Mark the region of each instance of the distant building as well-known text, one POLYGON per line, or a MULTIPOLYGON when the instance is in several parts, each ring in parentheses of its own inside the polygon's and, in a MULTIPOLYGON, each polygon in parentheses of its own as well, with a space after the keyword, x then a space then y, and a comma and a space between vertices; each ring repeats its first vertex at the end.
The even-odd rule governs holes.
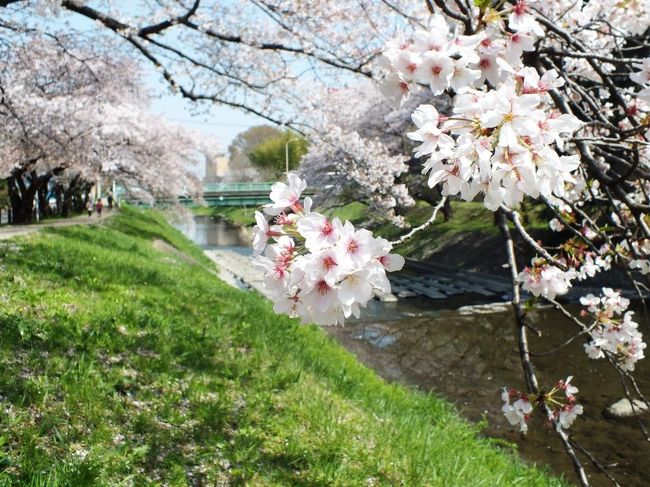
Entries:
POLYGON ((227 154, 218 154, 214 156, 207 155, 206 158, 205 182, 217 182, 223 179, 228 170, 229 164, 229 158, 227 154))

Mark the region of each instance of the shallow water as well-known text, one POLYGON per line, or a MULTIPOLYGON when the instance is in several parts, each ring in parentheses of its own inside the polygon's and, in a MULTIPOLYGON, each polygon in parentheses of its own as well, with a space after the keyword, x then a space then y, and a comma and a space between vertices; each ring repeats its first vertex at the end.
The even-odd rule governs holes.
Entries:
POLYGON ((245 253, 250 253, 250 240, 245 230, 233 225, 227 221, 218 217, 204 216, 194 216, 193 220, 185 220, 175 223, 176 228, 183 232, 188 238, 198 245, 205 249, 226 248, 239 251, 245 253))
MULTIPOLYGON (((371 302, 360 320, 327 331, 366 364, 376 370, 382 377, 441 395, 456 405, 461 415, 473 421, 485 421, 484 435, 512 442, 526 461, 549 466, 554 473, 576 480, 571 464, 556 436, 540 417, 534 416, 527 436, 515 432, 502 415, 500 395, 503 386, 525 389, 515 338, 514 314, 506 307, 501 311, 464 314, 456 308, 468 302, 456 299, 452 301, 406 300, 396 303, 371 302)), ((617 373, 603 361, 590 360, 584 352, 580 338, 558 353, 534 358, 541 384, 551 386, 559 379, 574 375, 573 383, 581 390, 577 396, 585 411, 569 430, 572 436, 615 476, 622 486, 650 486, 649 444, 644 440, 635 419, 613 420, 602 416, 606 407, 624 397, 617 373)), ((535 309, 530 315, 531 321, 542 333, 542 337, 530 336, 531 349, 535 354, 553 350, 577 332, 575 325, 554 309, 535 309)), ((222 220, 196 216, 195 230, 185 233, 204 248, 229 247, 244 253, 248 240, 242 231, 222 220)), ((650 363, 640 361, 635 375, 642 390, 650 395, 650 363)), ((613 485, 592 467, 589 460, 581 456, 594 486, 613 485)), ((647 336, 650 324, 640 313, 636 315, 640 328, 647 336)))
MULTIPOLYGON (((549 464, 554 472, 574 479, 572 466, 555 435, 539 417, 531 421, 529 433, 525 436, 513 430, 502 415, 500 393, 503 386, 524 389, 518 352, 514 336, 515 324, 512 312, 485 314, 461 315, 455 310, 442 310, 417 317, 407 317, 397 320, 350 323, 343 327, 328 330, 363 362, 376 370, 385 378, 406 383, 428 391, 434 391, 456 404, 461 414, 474 421, 486 420, 485 435, 514 442, 526 460, 541 464, 549 464)), ((650 486, 649 446, 641 434, 635 420, 613 420, 602 417, 604 409, 624 396, 617 373, 602 361, 590 360, 585 354, 579 339, 558 353, 534 359, 541 384, 551 386, 559 379, 573 374, 573 383, 581 389, 577 396, 585 411, 575 422, 569 432, 604 465, 617 465, 609 470, 625 486, 650 486)), ((542 333, 542 337, 530 337, 531 350, 536 353, 553 350, 576 332, 575 325, 552 309, 537 309, 530 314, 531 320, 542 333)), ((649 366, 642 361, 635 374, 642 390, 650 393, 649 366)), ((593 473, 591 479, 594 486, 611 485, 604 475, 593 473)))

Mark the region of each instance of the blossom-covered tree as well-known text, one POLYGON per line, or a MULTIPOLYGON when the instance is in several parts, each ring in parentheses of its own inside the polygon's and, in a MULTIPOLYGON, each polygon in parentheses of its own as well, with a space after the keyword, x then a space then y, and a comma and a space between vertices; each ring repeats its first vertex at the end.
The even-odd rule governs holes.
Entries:
POLYGON ((42 213, 49 208, 48 196, 53 190, 60 202, 60 212, 65 215, 70 212, 74 195, 88 190, 99 177, 114 178, 157 195, 198 194, 199 188, 186 167, 205 143, 186 130, 160 120, 147 110, 148 95, 144 92, 137 66, 132 62, 101 50, 78 46, 73 40, 62 38, 55 39, 34 35, 3 46, 0 53, 4 68, 0 76, 0 119, 3 129, 0 135, 0 177, 6 177, 13 214, 13 221, 18 223, 31 221, 34 203, 37 199, 42 213))
MULTIPOLYGON (((246 110, 268 120, 291 127, 316 142, 313 152, 323 155, 319 158, 326 163, 333 147, 325 142, 324 115, 330 114, 327 97, 320 98, 324 104, 311 109, 317 98, 314 93, 333 93, 344 88, 353 79, 373 80, 380 76, 383 68, 379 58, 386 41, 401 31, 424 23, 429 12, 421 5, 405 0, 386 2, 367 1, 347 3, 331 1, 305 3, 301 1, 230 2, 221 0, 167 1, 144 1, 135 8, 104 1, 89 4, 76 0, 33 2, 22 0, 6 0, 3 15, 11 23, 56 32, 72 32, 82 37, 86 34, 75 26, 100 26, 104 29, 92 29, 96 36, 102 32, 124 51, 154 66, 171 90, 205 108, 217 103, 246 110)), ((339 144, 350 164, 341 164, 339 173, 360 178, 362 184, 358 186, 377 209, 392 214, 394 205, 412 204, 407 187, 399 180, 393 186, 392 175, 404 170, 404 156, 386 148, 381 140, 367 140, 359 126, 360 139, 343 127, 338 128, 343 134, 339 144), (368 164, 373 152, 382 158, 373 170, 368 164)), ((405 110, 401 123, 409 121, 405 110)), ((326 122, 335 128, 337 121, 326 122)))

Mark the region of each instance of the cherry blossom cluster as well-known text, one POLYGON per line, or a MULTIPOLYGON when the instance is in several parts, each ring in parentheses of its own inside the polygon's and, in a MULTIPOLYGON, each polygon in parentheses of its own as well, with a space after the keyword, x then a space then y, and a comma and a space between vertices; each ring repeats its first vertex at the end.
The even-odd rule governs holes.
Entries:
POLYGON ((524 196, 565 196, 565 183, 575 183, 572 173, 579 165, 579 157, 559 155, 552 145, 563 146, 562 136, 570 134, 582 126, 574 115, 552 112, 547 109, 548 92, 563 85, 565 81, 552 69, 540 75, 536 69, 521 66, 522 52, 533 50, 534 37, 542 35, 544 31, 522 3, 502 13, 508 15, 508 24, 513 34, 506 33, 499 15, 485 16, 487 28, 472 36, 461 36, 457 25, 452 33, 444 16, 432 16, 430 31, 417 31, 412 44, 391 44, 385 54, 393 71, 386 80, 382 91, 395 99, 410 91, 409 83, 415 82, 429 85, 434 96, 450 89, 456 93, 451 116, 441 116, 432 105, 420 105, 411 118, 418 128, 406 136, 421 143, 415 150, 415 157, 429 156, 423 171, 429 174, 428 183, 431 188, 441 183, 445 195, 458 195, 469 202, 479 193, 483 193, 485 206, 495 212, 503 203, 511 207, 521 202, 524 196), (484 91, 475 89, 487 80, 495 88, 484 91))
POLYGON ((559 139, 562 133, 570 133, 580 126, 577 119, 571 115, 548 114, 541 109, 542 99, 540 93, 525 93, 526 77, 519 81, 504 83, 496 90, 485 92, 473 90, 457 96, 454 102, 453 115, 444 118, 430 105, 420 106, 413 115, 413 120, 418 127, 417 131, 406 134, 412 139, 422 143, 416 149, 416 157, 429 156, 424 168, 429 174, 428 183, 430 187, 441 184, 445 195, 459 195, 463 199, 471 202, 478 193, 484 193, 484 205, 494 212, 503 204, 514 206, 521 202, 526 194, 534 198, 553 195, 561 197, 565 195, 565 183, 576 182, 572 174, 580 164, 578 156, 560 156, 550 145, 559 139))
POLYGON ((567 429, 572 425, 577 416, 583 413, 583 406, 576 403, 575 395, 579 389, 571 384, 572 375, 565 380, 559 380, 549 392, 538 394, 527 394, 513 389, 503 388, 501 396, 503 403, 502 412, 510 424, 518 427, 520 431, 524 433, 528 431, 528 422, 536 406, 547 405, 551 412, 551 418, 558 429, 567 429))
POLYGON ((391 293, 390 285, 385 272, 400 270, 404 263, 403 257, 390 253, 391 245, 386 239, 374 237, 370 231, 356 228, 348 221, 342 222, 337 218, 330 219, 319 213, 311 211, 311 198, 305 198, 301 204, 300 197, 307 184, 295 174, 289 174, 287 184, 279 182, 273 185, 270 196, 272 203, 265 205, 264 212, 274 218, 270 224, 262 213, 256 212, 256 225, 254 231, 254 264, 265 271, 264 285, 275 301, 274 311, 301 318, 303 323, 317 323, 323 325, 343 324, 345 318, 352 316, 358 317, 361 309, 377 293, 391 293))
MULTIPOLYGON (((650 23, 650 5, 644 0, 627 0, 623 2, 619 0, 600 0, 596 2, 576 2, 572 0, 557 0, 553 2, 547 2, 543 0, 534 0, 529 3, 554 20, 559 21, 562 26, 577 28, 591 24, 614 25, 616 33, 621 36, 642 34, 647 28, 650 23)), ((592 32, 588 29, 583 29, 579 35, 581 40, 588 43, 589 41, 607 37, 608 30, 600 31, 596 29, 592 32)), ((608 44, 611 50, 616 46, 608 44)))
POLYGON ((643 358, 646 345, 643 341, 642 333, 638 332, 638 325, 633 319, 634 311, 626 311, 631 301, 623 297, 620 293, 609 288, 603 288, 601 297, 590 294, 581 298, 579 302, 587 308, 582 314, 594 318, 594 323, 589 330, 591 341, 585 344, 585 350, 589 357, 593 359, 603 358, 607 354, 615 358, 623 370, 633 371, 637 361, 643 358))
MULTIPOLYGON (((560 264, 566 268, 564 270, 557 265, 553 265, 544 258, 536 257, 531 260, 531 265, 523 268, 518 277, 523 289, 538 297, 543 297, 554 300, 556 296, 566 294, 571 287, 573 280, 582 281, 594 277, 597 273, 611 269, 614 252, 607 243, 594 250, 587 246, 581 239, 571 238, 561 245, 562 255, 556 259, 556 264, 560 264)), ((587 238, 593 240, 597 234, 585 224, 580 232, 587 238)), ((550 222, 550 226, 561 225, 559 220, 555 219, 550 222)))
POLYGON ((534 37, 544 35, 541 27, 526 8, 514 7, 501 13, 508 18, 510 29, 514 32, 506 32, 500 13, 494 12, 484 17, 486 28, 473 35, 461 35, 461 25, 455 23, 451 29, 447 18, 439 13, 430 18, 428 30, 416 30, 413 41, 407 42, 397 40, 390 42, 384 56, 392 72, 386 77, 382 90, 386 95, 397 100, 408 94, 414 83, 428 84, 435 96, 449 89, 459 92, 482 85, 486 80, 494 86, 499 85, 507 77, 513 66, 519 66, 523 52, 534 50, 534 37))
POLYGON ((576 277, 576 273, 574 269, 564 270, 556 266, 549 264, 545 258, 532 258, 530 266, 526 266, 520 273, 518 277, 523 289, 538 297, 542 296, 548 299, 555 299, 556 296, 566 294, 572 286, 571 281, 576 277))
MULTIPOLYGON (((561 0, 548 1, 544 0, 518 0, 517 5, 521 9, 531 12, 535 10, 542 14, 556 27, 569 34, 576 40, 600 54, 610 53, 620 47, 620 40, 630 36, 643 34, 650 22, 650 6, 646 0, 609 0, 587 1, 561 0)), ((568 57, 563 60, 565 72, 597 80, 599 76, 587 59, 583 57, 568 57)), ((544 40, 555 49, 561 50, 562 46, 558 40, 548 37, 544 40)), ((603 69, 608 72, 612 70, 611 66, 604 64, 603 69)))
MULTIPOLYGON (((627 236, 615 244, 614 249, 608 244, 604 244, 595 252, 588 250, 585 244, 571 239, 561 246, 570 257, 570 261, 576 268, 576 277, 581 281, 594 276, 598 271, 610 269, 613 255, 619 256, 631 270, 637 270, 644 275, 650 273, 650 238, 634 239, 627 236)), ((560 202, 556 207, 562 214, 562 219, 566 222, 579 227, 579 232, 587 239, 593 241, 600 238, 601 229, 593 229, 591 224, 583 220, 581 225, 576 225, 576 219, 570 207, 560 202)), ((628 208, 621 205, 607 217, 614 228, 619 229, 626 225, 634 224, 634 217, 628 208)), ((565 231, 565 226, 558 218, 554 218, 548 222, 550 229, 556 232, 565 231)), ((591 192, 598 189, 592 185, 591 192)), ((620 240, 613 236, 609 239, 620 240)))

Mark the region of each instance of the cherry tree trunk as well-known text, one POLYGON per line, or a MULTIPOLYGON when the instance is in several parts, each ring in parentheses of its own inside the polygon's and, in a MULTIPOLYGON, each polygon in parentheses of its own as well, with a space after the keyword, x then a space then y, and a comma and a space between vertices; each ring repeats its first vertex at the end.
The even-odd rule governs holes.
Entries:
POLYGON ((49 204, 49 200, 47 196, 48 194, 48 186, 46 182, 45 184, 38 187, 37 194, 39 204, 39 208, 40 218, 45 218, 52 215, 52 211, 49 204))
POLYGON ((33 222, 34 204, 34 199, 36 188, 34 185, 27 186, 24 181, 21 173, 12 175, 8 179, 8 184, 9 194, 12 211, 12 224, 24 224, 33 222))

